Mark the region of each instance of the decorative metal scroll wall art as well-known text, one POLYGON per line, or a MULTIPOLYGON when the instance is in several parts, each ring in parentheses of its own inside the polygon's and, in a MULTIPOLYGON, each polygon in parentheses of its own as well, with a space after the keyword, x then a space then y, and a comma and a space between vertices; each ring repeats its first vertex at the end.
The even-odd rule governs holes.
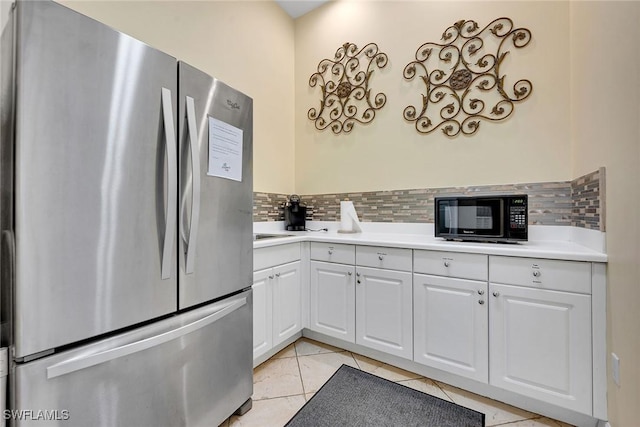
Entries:
POLYGON ((416 51, 415 59, 406 66, 403 73, 405 79, 411 80, 419 76, 424 83, 427 93, 422 95, 422 105, 420 111, 411 105, 404 109, 403 116, 408 121, 414 122, 418 132, 428 134, 440 128, 445 135, 453 137, 461 133, 468 135, 473 134, 478 130, 481 120, 502 121, 511 115, 514 109, 514 103, 522 101, 529 97, 533 88, 529 80, 523 79, 516 81, 508 92, 505 86, 505 74, 501 74, 501 68, 509 52, 508 48, 513 47, 519 49, 527 46, 531 39, 531 32, 524 28, 515 28, 512 19, 504 17, 495 20, 482 29, 472 20, 462 20, 447 28, 442 37, 442 44, 429 42, 424 44, 416 51))
POLYGON ((349 133, 356 122, 364 124, 373 121, 376 112, 386 104, 386 94, 378 93, 372 96, 370 85, 372 76, 375 68, 383 69, 388 61, 387 54, 379 52, 378 46, 374 43, 369 43, 359 51, 355 44, 346 42, 336 51, 334 60, 325 59, 320 62, 317 68, 317 72, 311 75, 309 82, 311 87, 320 86, 322 96, 319 109, 311 108, 308 112, 308 118, 313 121, 317 130, 323 130, 329 127, 336 135, 342 132, 349 133))

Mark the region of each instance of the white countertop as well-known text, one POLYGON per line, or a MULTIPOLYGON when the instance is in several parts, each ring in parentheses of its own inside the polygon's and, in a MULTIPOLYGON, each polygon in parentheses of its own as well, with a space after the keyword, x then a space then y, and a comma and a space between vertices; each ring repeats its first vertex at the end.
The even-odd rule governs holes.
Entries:
MULTIPOLYGON (((503 244, 493 243, 448 241, 434 237, 433 233, 428 233, 428 227, 418 234, 409 227, 399 228, 395 231, 390 227, 368 227, 373 231, 367 231, 365 227, 361 233, 348 234, 338 233, 336 226, 332 227, 332 223, 313 223, 315 227, 307 226, 309 228, 320 228, 327 225, 328 231, 309 231, 295 232, 285 231, 281 223, 254 223, 254 233, 281 234, 288 237, 263 239, 254 241, 254 249, 303 241, 335 243, 376 246, 380 246, 455 252, 478 253, 493 255, 528 257, 565 260, 597 262, 607 262, 607 256, 604 251, 595 249, 571 240, 571 227, 551 226, 542 232, 529 233, 538 235, 540 239, 514 244, 503 244)), ((530 230, 535 227, 531 225, 530 230)))

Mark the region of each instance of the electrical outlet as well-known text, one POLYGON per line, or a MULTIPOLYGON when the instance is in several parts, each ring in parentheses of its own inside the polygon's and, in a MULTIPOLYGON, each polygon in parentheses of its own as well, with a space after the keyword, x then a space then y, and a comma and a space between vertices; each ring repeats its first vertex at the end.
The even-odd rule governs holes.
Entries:
POLYGON ((616 385, 620 386, 620 362, 619 358, 615 353, 611 353, 611 360, 612 376, 614 381, 616 385))

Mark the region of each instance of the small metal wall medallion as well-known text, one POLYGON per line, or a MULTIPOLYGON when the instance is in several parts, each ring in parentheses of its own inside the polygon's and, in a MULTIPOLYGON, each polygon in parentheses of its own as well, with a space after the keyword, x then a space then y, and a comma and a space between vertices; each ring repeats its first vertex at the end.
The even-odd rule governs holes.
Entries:
POLYGON ((442 43, 427 42, 417 49, 414 60, 405 67, 403 73, 405 79, 410 81, 417 77, 421 78, 427 93, 422 95, 422 105, 419 111, 414 105, 407 106, 402 113, 406 121, 415 122, 416 130, 423 134, 428 134, 440 128, 446 136, 454 137, 461 133, 467 135, 473 134, 478 130, 481 120, 498 122, 504 120, 513 113, 515 103, 527 99, 532 93, 532 83, 526 79, 521 79, 515 82, 509 92, 505 87, 505 74, 501 74, 501 67, 511 48, 521 49, 529 44, 532 36, 530 30, 523 28, 515 28, 512 20, 502 16, 481 29, 474 20, 462 20, 447 28, 442 36, 442 43))
POLYGON ((350 133, 356 122, 363 124, 371 122, 375 117, 375 112, 384 106, 386 102, 386 94, 378 93, 372 96, 370 85, 375 68, 382 69, 387 65, 388 59, 386 54, 379 51, 377 44, 371 42, 359 50, 355 44, 346 42, 336 51, 334 59, 324 59, 318 64, 317 71, 310 76, 309 83, 310 87, 320 86, 322 96, 319 108, 312 108, 308 110, 308 118, 314 122, 316 129, 323 130, 330 127, 334 134, 350 133))

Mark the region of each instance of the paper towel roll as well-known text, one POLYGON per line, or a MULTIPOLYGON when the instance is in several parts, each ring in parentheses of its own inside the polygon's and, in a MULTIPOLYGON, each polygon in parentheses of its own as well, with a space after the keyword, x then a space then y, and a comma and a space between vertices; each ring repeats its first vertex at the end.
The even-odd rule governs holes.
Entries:
POLYGON ((338 231, 345 232, 361 232, 360 224, 352 201, 340 201, 341 229, 338 231))

